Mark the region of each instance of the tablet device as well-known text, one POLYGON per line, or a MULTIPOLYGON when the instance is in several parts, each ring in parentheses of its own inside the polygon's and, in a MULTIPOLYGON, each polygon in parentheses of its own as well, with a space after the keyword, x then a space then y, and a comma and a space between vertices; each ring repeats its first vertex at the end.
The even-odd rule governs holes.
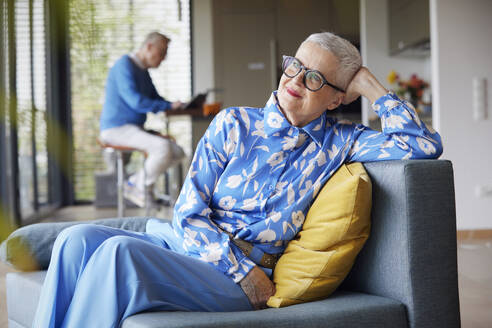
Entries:
POLYGON ((181 108, 182 109, 202 108, 206 100, 207 94, 208 93, 202 93, 195 95, 190 101, 184 104, 181 108))

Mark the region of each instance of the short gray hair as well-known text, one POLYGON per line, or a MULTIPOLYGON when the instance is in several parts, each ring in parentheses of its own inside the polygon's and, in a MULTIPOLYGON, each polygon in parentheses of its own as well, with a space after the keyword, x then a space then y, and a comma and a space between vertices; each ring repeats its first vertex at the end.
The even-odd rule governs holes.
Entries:
POLYGON ((362 64, 362 60, 359 52, 355 46, 347 40, 332 33, 328 32, 324 32, 320 33, 316 33, 312 34, 305 39, 301 45, 307 42, 312 42, 317 44, 322 48, 331 52, 338 59, 339 67, 336 71, 335 81, 336 85, 346 90, 351 80, 362 64))
POLYGON ((148 43, 156 44, 159 41, 164 41, 167 43, 171 42, 170 41, 170 38, 169 38, 163 34, 160 33, 156 31, 153 31, 146 35, 146 36, 142 44, 142 47, 146 45, 148 43))

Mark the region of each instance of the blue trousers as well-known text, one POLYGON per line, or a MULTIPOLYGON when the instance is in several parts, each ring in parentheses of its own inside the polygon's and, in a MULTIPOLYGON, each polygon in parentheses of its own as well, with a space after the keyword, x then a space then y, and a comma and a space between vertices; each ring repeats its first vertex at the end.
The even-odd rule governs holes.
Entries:
POLYGON ((133 232, 90 224, 79 224, 63 230, 57 238, 53 248, 51 260, 41 294, 33 325, 37 328, 56 327, 119 327, 125 318, 136 313, 148 310, 181 311, 237 311, 252 310, 249 300, 240 287, 230 279, 207 263, 175 252, 170 250, 165 240, 152 234, 133 232))

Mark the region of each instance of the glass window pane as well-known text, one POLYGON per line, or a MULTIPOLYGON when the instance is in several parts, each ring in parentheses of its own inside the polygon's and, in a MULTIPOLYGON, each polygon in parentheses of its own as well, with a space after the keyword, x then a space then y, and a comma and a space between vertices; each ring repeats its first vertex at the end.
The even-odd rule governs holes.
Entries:
MULTIPOLYGON (((138 49, 146 35, 150 32, 156 30, 165 34, 172 39, 166 59, 159 68, 149 72, 160 95, 170 100, 188 100, 191 95, 191 71, 189 5, 188 1, 164 0, 107 0, 103 1, 93 0, 70 0, 70 15, 72 110, 72 116, 74 139, 74 166, 75 196, 76 200, 93 200, 95 191, 94 172, 104 169, 100 147, 96 141, 99 131, 99 119, 104 99, 104 86, 108 71, 114 62, 123 55, 138 49)), ((158 115, 150 118, 149 127, 156 129, 164 129, 163 118, 158 115)))
POLYGON ((30 29, 29 24, 29 0, 19 0, 15 2, 16 62, 16 85, 17 107, 17 122, 19 181, 20 203, 21 216, 25 217, 34 213, 34 178, 33 171, 32 132, 32 108, 31 85, 30 29))
POLYGON ((34 93, 35 125, 36 168, 38 189, 38 201, 40 205, 49 203, 48 174, 47 136, 46 111, 46 97, 47 93, 46 86, 46 70, 45 31, 44 20, 45 16, 44 7, 44 0, 33 0, 33 71, 34 93))

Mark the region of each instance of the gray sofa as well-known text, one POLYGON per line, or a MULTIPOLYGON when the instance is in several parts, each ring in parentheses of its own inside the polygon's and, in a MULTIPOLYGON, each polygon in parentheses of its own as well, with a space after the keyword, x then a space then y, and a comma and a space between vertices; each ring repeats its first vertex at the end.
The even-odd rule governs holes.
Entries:
MULTIPOLYGON (((358 327, 410 327, 414 328, 441 327, 451 328, 460 326, 457 274, 455 208, 452 164, 447 160, 414 160, 370 163, 364 164, 373 182, 372 230, 370 238, 358 258, 351 272, 337 291, 325 300, 296 305, 284 308, 245 312, 223 313, 151 312, 138 314, 125 319, 123 328, 178 327, 358 327)), ((8 317, 10 327, 30 327, 44 277, 45 271, 11 273, 7 275, 7 295, 8 317)), ((15 260, 15 249, 22 246, 28 246, 42 269, 48 265, 52 242, 61 229, 74 223, 44 223, 24 227, 14 232, 2 246, 1 251, 3 260, 19 265, 15 260)), ((146 218, 105 219, 97 223, 143 231, 146 218)))

